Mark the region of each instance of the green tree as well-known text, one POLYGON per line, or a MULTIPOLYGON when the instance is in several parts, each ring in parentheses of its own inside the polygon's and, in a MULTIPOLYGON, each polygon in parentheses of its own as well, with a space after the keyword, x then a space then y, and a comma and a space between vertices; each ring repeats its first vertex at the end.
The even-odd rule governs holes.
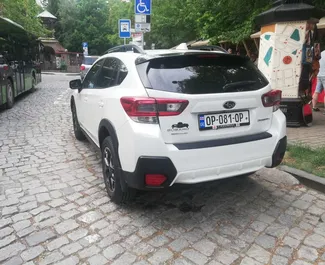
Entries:
MULTIPOLYGON (((157 48, 169 48, 178 44, 184 42, 195 39, 199 34, 196 22, 197 17, 199 14, 192 5, 194 1, 188 0, 153 0, 152 28, 150 34, 145 34, 148 43, 155 43, 157 48)), ((198 10, 202 9, 199 4, 197 4, 198 10)))
MULTIPOLYGON (((153 13, 151 17, 151 32, 145 34, 145 39, 148 48, 152 43, 156 43, 156 48, 170 48, 180 43, 200 39, 209 39, 215 44, 222 40, 226 40, 235 43, 239 43, 244 40, 249 38, 251 34, 259 29, 254 22, 255 17, 262 12, 270 8, 272 1, 266 0, 152 0, 152 8, 153 13)), ((124 43, 118 36, 118 20, 124 18, 129 18, 134 26, 134 0, 128 2, 124 2, 117 0, 48 0, 48 11, 57 16, 59 21, 56 25, 56 36, 65 47, 70 51, 82 51, 81 43, 86 40, 89 44, 89 51, 93 54, 98 53, 100 54, 112 46, 124 43)), ((325 0, 313 0, 313 4, 320 8, 325 8, 325 0)), ((15 2, 11 0, 2 0, 9 2, 15 2)), ((21 2, 26 0, 16 0, 21 2)))
POLYGON ((255 27, 254 20, 257 15, 270 7, 270 0, 258 0, 260 1, 252 0, 239 1, 233 0, 221 0, 219 1, 207 1, 210 8, 204 9, 206 10, 201 17, 198 18, 197 22, 200 29, 200 36, 207 38, 211 38, 213 42, 217 42, 221 40, 226 40, 237 43, 249 37, 254 30, 255 27))
MULTIPOLYGON (((156 43, 158 47, 168 48, 173 46, 182 42, 186 42, 197 39, 209 39, 215 44, 222 40, 226 40, 234 43, 238 43, 250 37, 253 32, 259 28, 255 25, 254 20, 257 15, 271 7, 272 1, 268 0, 175 0, 153 0, 152 31, 146 35, 148 41, 156 43)), ((325 0, 313 0, 313 4, 319 8, 325 8, 325 0)))
POLYGON ((2 0, 2 7, 0 12, 1 16, 6 17, 23 26, 27 31, 37 36, 44 36, 50 33, 45 28, 37 17, 37 15, 41 12, 41 8, 37 5, 35 0, 2 0))
POLYGON ((118 33, 118 20, 121 19, 133 19, 134 15, 133 1, 129 2, 121 2, 121 0, 107 0, 108 4, 109 10, 107 18, 108 18, 108 25, 110 29, 110 34, 108 34, 108 43, 110 47, 116 45, 118 45, 123 44, 123 40, 119 38, 118 33))
MULTIPOLYGON (((89 42, 89 54, 101 54, 109 47, 108 40, 108 36, 111 32, 111 31, 108 25, 108 18, 109 8, 106 0, 78 0, 80 1, 72 0, 60 0, 58 6, 57 16, 59 20, 57 24, 55 36, 63 45, 66 48, 70 51, 81 52, 82 50, 82 42, 89 42)), ((49 3, 50 6, 51 1, 49 3)))

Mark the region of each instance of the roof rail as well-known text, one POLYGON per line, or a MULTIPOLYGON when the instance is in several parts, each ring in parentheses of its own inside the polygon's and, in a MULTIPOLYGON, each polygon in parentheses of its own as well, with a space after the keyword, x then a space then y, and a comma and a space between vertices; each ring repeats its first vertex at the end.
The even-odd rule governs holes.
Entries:
POLYGON ((126 45, 122 45, 114 47, 106 51, 104 54, 107 54, 115 52, 131 52, 135 53, 146 54, 144 50, 140 47, 134 44, 128 44, 126 45))

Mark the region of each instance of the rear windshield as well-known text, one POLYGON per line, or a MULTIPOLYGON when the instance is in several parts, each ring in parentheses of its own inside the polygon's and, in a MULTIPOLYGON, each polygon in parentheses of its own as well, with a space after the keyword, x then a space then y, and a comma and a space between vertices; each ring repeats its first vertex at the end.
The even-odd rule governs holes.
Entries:
POLYGON ((267 80, 249 59, 238 56, 233 56, 221 54, 197 54, 193 55, 170 56, 152 59, 137 66, 140 77, 144 85, 148 88, 164 91, 187 94, 199 94, 224 93, 246 91, 252 91, 260 89, 268 85, 267 80))
POLYGON ((92 65, 98 58, 97 57, 93 58, 95 57, 85 57, 83 60, 83 64, 88 65, 92 65))

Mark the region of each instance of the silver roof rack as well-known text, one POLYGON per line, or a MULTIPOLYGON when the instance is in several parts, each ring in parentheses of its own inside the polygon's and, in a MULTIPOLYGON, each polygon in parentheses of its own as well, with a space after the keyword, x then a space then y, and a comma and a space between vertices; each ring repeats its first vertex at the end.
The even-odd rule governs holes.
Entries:
POLYGON ((146 52, 140 47, 134 44, 128 44, 126 45, 122 45, 114 47, 106 51, 104 54, 107 54, 115 52, 131 52, 135 53, 146 54, 146 52))

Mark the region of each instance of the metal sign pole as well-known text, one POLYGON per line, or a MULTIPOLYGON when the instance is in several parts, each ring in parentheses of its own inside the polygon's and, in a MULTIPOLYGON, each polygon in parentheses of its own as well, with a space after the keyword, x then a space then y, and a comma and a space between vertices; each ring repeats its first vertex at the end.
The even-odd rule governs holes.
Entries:
POLYGON ((124 38, 124 45, 126 45, 126 38, 124 38))
POLYGON ((142 49, 144 49, 144 32, 142 32, 141 43, 142 49))
POLYGON ((134 5, 135 11, 135 30, 141 32, 143 32, 142 33, 141 45, 144 50, 145 41, 144 43, 144 33, 146 32, 150 32, 151 26, 151 21, 150 17, 152 13, 152 0, 133 0, 135 1, 134 5))

